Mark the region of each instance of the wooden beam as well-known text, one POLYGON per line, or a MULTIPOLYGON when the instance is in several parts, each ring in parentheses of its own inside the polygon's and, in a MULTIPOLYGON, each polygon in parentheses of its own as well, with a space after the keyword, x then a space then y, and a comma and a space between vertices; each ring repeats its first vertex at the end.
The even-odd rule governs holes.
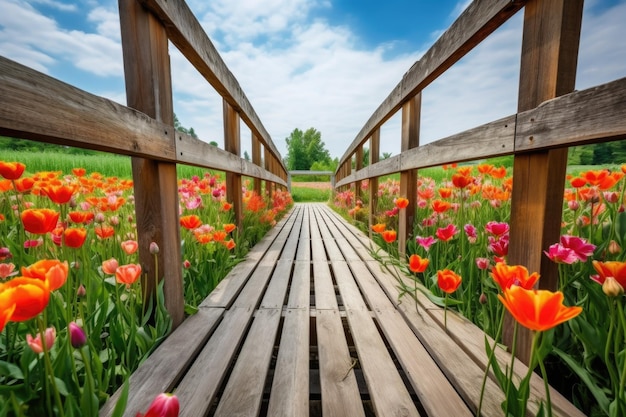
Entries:
MULTIPOLYGON (((363 169, 363 145, 360 145, 357 149, 355 153, 355 171, 357 172, 363 169)), ((355 183, 355 201, 361 199, 361 188, 362 184, 360 180, 355 183)))
MULTIPOLYGON (((398 222, 398 250, 401 257, 405 256, 407 240, 413 229, 413 224, 417 207, 416 203, 417 193, 417 171, 413 169, 401 171, 400 176, 400 196, 408 199, 410 204, 404 209, 400 210, 398 222)), ((422 94, 419 93, 410 100, 405 103, 402 108, 402 124, 401 153, 419 146, 421 99, 422 94)))
MULTIPOLYGON (((371 227, 375 224, 378 204, 378 177, 370 178, 368 183, 369 193, 369 215, 368 224, 369 236, 372 240, 372 231, 371 227)), ((370 138, 369 163, 368 167, 370 167, 378 162, 380 157, 380 129, 375 129, 370 138)))
MULTIPOLYGON (((178 214, 178 195, 176 171, 176 164, 148 159, 132 157, 136 219, 139 247, 139 257, 144 273, 142 283, 144 297, 154 297, 156 293, 156 282, 164 279, 165 305, 171 316, 174 329, 184 320, 184 307, 180 239, 180 228, 178 214), (148 248, 152 242, 156 243, 160 250, 157 257, 159 276, 156 276, 155 261, 148 248)), ((127 100, 129 106, 145 113, 149 116, 174 128, 170 67, 168 51, 168 39, 165 31, 158 20, 134 0, 120 0, 119 5, 127 100)), ((171 134, 172 147, 174 138, 171 134)))
MULTIPOLYGON (((508 263, 525 265, 530 272, 540 272, 539 287, 556 291, 558 283, 558 267, 542 254, 552 244, 559 241, 561 226, 562 202, 567 160, 567 147, 515 155, 514 159, 508 263)), ((583 5, 583 0, 533 0, 528 2, 525 8, 518 106, 518 112, 533 109, 545 101, 572 92, 575 86, 576 69, 583 5)), ((532 333, 524 328, 518 334, 517 356, 525 363, 529 363, 532 333)), ((504 341, 510 346, 512 342, 512 320, 509 316, 508 324, 505 328, 504 341)))
MULTIPOLYGON (((241 153, 240 126, 240 121, 239 114, 224 98, 223 103, 224 140, 226 151, 239 158, 241 153)), ((226 172, 226 184, 227 200, 231 203, 235 219, 235 223, 240 231, 241 230, 243 217, 242 216, 242 185, 241 174, 232 172, 226 172)))
POLYGON ((376 110, 357 135, 340 160, 340 164, 353 154, 357 146, 362 143, 378 128, 398 111, 406 101, 425 88, 440 75, 470 51, 491 33, 503 24, 523 6, 524 1, 499 0, 472 1, 467 8, 430 48, 419 61, 415 62, 398 84, 376 110))
MULTIPOLYGON (((251 133, 252 137, 251 136, 252 150, 252 163, 260 167, 261 167, 261 143, 258 138, 254 133, 251 133)), ((262 183, 260 178, 254 178, 254 190, 257 195, 261 196, 262 183)))

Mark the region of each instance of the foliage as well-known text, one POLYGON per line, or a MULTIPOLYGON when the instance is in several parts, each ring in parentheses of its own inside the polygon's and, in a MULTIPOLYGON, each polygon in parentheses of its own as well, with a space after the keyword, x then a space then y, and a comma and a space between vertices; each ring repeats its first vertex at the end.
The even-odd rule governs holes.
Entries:
POLYGON ((324 143, 321 139, 321 133, 313 128, 309 128, 304 132, 296 128, 286 140, 288 151, 286 157, 286 165, 289 170, 309 170, 314 162, 328 163, 331 159, 329 152, 325 147, 324 143))
MULTIPOLYGON (((169 332, 170 319, 164 307, 165 303, 161 281, 155 298, 144 299, 140 282, 141 266, 138 262, 138 250, 151 252, 156 266, 159 255, 159 247, 139 248, 136 234, 132 181, 120 175, 108 176, 76 166, 63 170, 34 170, 38 167, 0 160, 0 175, 10 179, 0 179, 0 386, 0 415, 49 415, 96 416, 100 405, 118 388, 126 383, 129 376, 169 332)), ((230 204, 225 199, 225 185, 218 174, 206 173, 179 180, 184 291, 187 312, 193 312, 200 302, 291 205, 289 193, 278 191, 268 200, 244 190, 244 229, 236 230, 230 204), (196 216, 197 221, 193 228, 185 228, 192 223, 181 220, 187 216, 196 216)), ((59 157, 55 162, 67 162, 72 159, 59 157)), ((118 158, 101 158, 117 163, 118 158)))
MULTIPOLYGON (((540 367, 545 375, 560 375, 549 380, 588 415, 607 415, 613 417, 626 415, 626 347, 623 342, 626 329, 623 292, 626 281, 626 217, 625 210, 626 164, 616 168, 570 167, 564 192, 561 239, 545 251, 545 257, 558 264, 559 277, 558 292, 565 305, 583 307, 578 316, 538 336, 535 344, 537 351, 533 363, 540 367)), ((384 261, 396 264, 415 280, 415 287, 404 286, 404 294, 412 294, 423 286, 435 303, 458 311, 478 325, 492 338, 498 340, 504 308, 501 301, 505 292, 495 280, 496 266, 506 261, 508 253, 510 204, 512 187, 511 164, 499 159, 476 164, 445 166, 437 172, 421 170, 416 194, 408 197, 416 203, 415 221, 405 249, 406 259, 384 261), (438 281, 438 273, 448 268, 463 278, 460 287, 447 299, 438 281), (405 262, 413 257, 429 261, 422 264, 413 258, 412 265, 427 265, 419 272, 411 272, 405 262)), ((398 256, 397 245, 387 232, 398 228, 400 186, 395 176, 380 181, 373 229, 375 241, 393 255, 398 256)), ((367 231, 369 184, 364 180, 358 196, 354 186, 336 194, 334 208, 367 231)), ((511 383, 510 370, 499 369, 491 362, 496 377, 506 387, 507 409, 525 408, 523 399, 527 392, 524 378, 515 388, 511 383)), ((545 415, 550 415, 549 404, 545 404, 545 415)), ((521 282, 519 274, 511 282, 521 282)), ((494 349, 487 344, 487 354, 494 349)))

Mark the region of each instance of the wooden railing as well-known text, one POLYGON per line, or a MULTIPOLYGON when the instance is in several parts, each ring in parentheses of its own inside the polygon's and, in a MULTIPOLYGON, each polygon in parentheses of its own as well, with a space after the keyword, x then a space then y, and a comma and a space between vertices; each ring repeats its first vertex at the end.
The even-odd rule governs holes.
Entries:
POLYGON ((184 311, 181 262, 172 262, 181 258, 176 164, 187 164, 226 172, 227 198, 233 205, 236 221, 241 222, 242 215, 241 176, 254 177, 254 189, 261 194, 263 180, 268 194, 276 187, 286 187, 287 171, 275 146, 235 78, 223 61, 185 2, 176 0, 120 0, 119 4, 128 107, 83 91, 0 56, 0 135, 109 152, 131 156, 133 173, 140 260, 148 277, 142 283, 146 294, 154 294, 155 268, 149 248, 151 242, 156 242, 160 249, 158 270, 164 277, 165 302, 175 327, 183 321, 184 311), (223 98, 224 150, 175 130, 168 45, 168 40, 172 42, 223 98), (241 119, 251 130, 252 162, 240 158, 240 127, 241 119))
MULTIPOLYGON (((561 215, 568 147, 572 146, 626 138, 626 77, 582 91, 574 91, 583 7, 583 0, 541 0, 521 1, 499 0, 473 1, 452 25, 410 69, 368 120, 341 158, 336 174, 336 189, 343 189, 355 183, 357 191, 362 180, 369 179, 370 227, 375 216, 378 177, 400 172, 400 195, 409 198, 410 206, 400 212, 398 236, 399 251, 403 254, 414 220, 418 169, 452 163, 514 154, 514 168, 510 223, 509 263, 525 265, 530 271, 539 271, 541 275, 540 285, 544 288, 555 290, 558 279, 556 265, 541 255, 549 244, 559 240, 561 215), (421 91, 523 7, 524 19, 518 103, 518 113, 419 147, 421 91), (400 109, 402 113, 401 154, 382 161, 378 161, 381 126, 400 109), (370 165, 364 168, 362 164, 363 145, 370 141, 370 165), (356 171, 352 172, 353 156, 356 161, 356 171)), ((526 361, 530 338, 519 342, 527 348, 518 350, 526 361)))

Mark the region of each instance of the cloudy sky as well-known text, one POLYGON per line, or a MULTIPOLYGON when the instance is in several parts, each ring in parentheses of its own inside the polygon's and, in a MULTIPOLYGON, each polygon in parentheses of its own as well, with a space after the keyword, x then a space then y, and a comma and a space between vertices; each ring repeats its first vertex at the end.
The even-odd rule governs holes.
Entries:
MULTIPOLYGON (((411 66, 470 3, 466 0, 187 0, 189 4, 243 89, 283 157, 286 152, 285 139, 294 128, 316 128, 333 157, 340 157, 373 112, 411 66)), ((117 0, 0 0, 0 54, 87 91, 125 104, 123 70, 117 0)), ((522 22, 522 13, 518 13, 479 47, 424 91, 420 143, 426 143, 513 113, 516 109, 522 22)), ((626 0, 586 0, 576 89, 582 89, 626 76, 626 0)), ((182 124, 195 129, 201 139, 223 144, 221 99, 172 46, 170 50, 172 67, 175 111, 182 124)), ((399 114, 382 127, 381 152, 399 153, 399 114)), ((250 131, 242 125, 242 150, 250 150, 250 131)))

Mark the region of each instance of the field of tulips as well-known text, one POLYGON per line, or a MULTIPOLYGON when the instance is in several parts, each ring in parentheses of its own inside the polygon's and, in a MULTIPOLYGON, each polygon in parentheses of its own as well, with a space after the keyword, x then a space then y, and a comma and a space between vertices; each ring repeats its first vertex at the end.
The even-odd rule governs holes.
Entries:
MULTIPOLYGON (((155 299, 144 302, 141 292, 142 265, 138 262, 138 250, 149 250, 156 262, 159 255, 159 247, 154 243, 148 248, 137 248, 132 180, 102 174, 77 167, 68 172, 38 171, 37 167, 11 161, 0 161, 0 416, 97 416, 99 407, 108 396, 123 384, 129 375, 169 332, 171 323, 165 308, 161 286, 155 299)), ((207 173, 201 176, 179 179, 179 192, 185 305, 185 311, 192 315, 198 305, 227 273, 292 205, 289 193, 276 191, 270 202, 244 187, 244 230, 236 230, 230 202, 226 201, 225 185, 218 175, 207 173)), ((155 399, 154 407, 179 407, 176 398, 164 395, 155 399)))
MULTIPOLYGON (((408 200, 399 197, 399 183, 391 178, 379 184, 376 224, 372 226, 375 240, 391 255, 380 259, 391 268, 402 271, 424 286, 430 299, 447 309, 455 309, 482 328, 488 335, 500 341, 505 308, 515 318, 516 326, 524 326, 534 332, 531 369, 536 369, 589 416, 626 416, 626 317, 624 313, 624 289, 626 278, 626 218, 625 208, 626 165, 610 169, 581 170, 568 176, 564 193, 561 240, 552 244, 543 255, 559 266, 559 291, 532 290, 540 275, 520 265, 507 265, 512 179, 510 169, 488 163, 461 166, 445 166, 437 170, 436 179, 419 177, 416 199, 416 219, 406 250, 406 258, 399 262, 396 238, 399 212, 407 207, 408 200)), ((504 415, 522 416, 528 396, 528 377, 518 381, 511 376, 512 363, 507 369, 500 369, 495 361, 490 362, 507 400, 503 404, 504 415)), ((360 200, 355 200, 354 189, 336 194, 334 207, 365 230, 369 214, 367 210, 368 184, 363 183, 360 200)), ((417 291, 416 287, 404 287, 405 295, 417 291)), ((544 415, 551 415, 550 404, 544 404, 544 415)), ((486 353, 490 358, 493 346, 486 345, 486 353)))

